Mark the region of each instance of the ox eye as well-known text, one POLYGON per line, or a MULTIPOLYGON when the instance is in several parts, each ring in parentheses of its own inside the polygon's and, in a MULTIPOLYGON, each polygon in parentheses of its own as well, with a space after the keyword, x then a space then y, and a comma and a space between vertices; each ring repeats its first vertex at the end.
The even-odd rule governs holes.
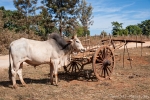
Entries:
POLYGON ((76 41, 76 43, 79 43, 79 41, 76 41))

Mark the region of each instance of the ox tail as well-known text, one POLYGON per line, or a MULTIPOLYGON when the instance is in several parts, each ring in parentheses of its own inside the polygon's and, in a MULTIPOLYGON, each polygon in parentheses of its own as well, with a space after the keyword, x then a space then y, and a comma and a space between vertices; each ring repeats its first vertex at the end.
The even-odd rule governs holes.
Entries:
POLYGON ((12 77, 11 68, 11 46, 9 49, 9 68, 8 72, 9 76, 9 80, 13 80, 10 78, 12 77))

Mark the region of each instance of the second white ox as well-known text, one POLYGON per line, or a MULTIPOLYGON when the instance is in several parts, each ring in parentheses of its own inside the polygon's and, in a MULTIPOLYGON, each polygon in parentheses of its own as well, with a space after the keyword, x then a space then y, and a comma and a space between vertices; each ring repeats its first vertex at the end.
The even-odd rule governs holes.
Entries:
POLYGON ((51 33, 53 34, 49 35, 49 39, 46 41, 37 41, 29 39, 22 38, 14 41, 10 44, 9 57, 10 64, 9 69, 9 77, 13 84, 14 89, 15 88, 17 87, 16 82, 16 75, 18 74, 20 80, 23 85, 27 85, 26 84, 23 79, 22 74, 23 62, 25 62, 31 65, 36 66, 42 64, 49 64, 50 66, 50 74, 51 84, 53 84, 53 73, 55 76, 55 81, 57 86, 58 82, 58 75, 57 77, 58 69, 62 66, 67 65, 67 58, 70 53, 78 51, 85 51, 85 50, 77 36, 75 36, 68 42, 65 41, 61 36, 56 33, 51 33), (11 63, 11 59, 12 57, 12 61, 11 63))

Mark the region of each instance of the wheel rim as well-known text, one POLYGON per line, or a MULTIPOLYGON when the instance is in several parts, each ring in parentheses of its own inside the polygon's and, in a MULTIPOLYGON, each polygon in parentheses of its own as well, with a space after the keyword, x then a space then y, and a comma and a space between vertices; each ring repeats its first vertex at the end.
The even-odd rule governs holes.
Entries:
POLYGON ((115 65, 115 60, 113 51, 109 48, 111 47, 105 46, 101 47, 95 52, 93 59, 93 66, 94 72, 97 78, 100 79, 100 80, 111 76, 113 69, 115 65))
POLYGON ((64 67, 64 69, 66 72, 67 73, 73 75, 79 72, 80 72, 80 71, 82 68, 82 64, 80 62, 76 61, 71 61, 68 65, 64 67))

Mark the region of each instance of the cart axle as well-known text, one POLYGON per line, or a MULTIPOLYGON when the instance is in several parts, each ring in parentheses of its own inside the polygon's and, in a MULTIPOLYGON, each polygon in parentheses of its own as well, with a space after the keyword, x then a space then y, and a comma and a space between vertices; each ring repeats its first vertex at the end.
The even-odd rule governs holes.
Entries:
POLYGON ((110 66, 111 65, 111 61, 106 59, 103 61, 103 66, 105 67, 106 66, 110 66))

